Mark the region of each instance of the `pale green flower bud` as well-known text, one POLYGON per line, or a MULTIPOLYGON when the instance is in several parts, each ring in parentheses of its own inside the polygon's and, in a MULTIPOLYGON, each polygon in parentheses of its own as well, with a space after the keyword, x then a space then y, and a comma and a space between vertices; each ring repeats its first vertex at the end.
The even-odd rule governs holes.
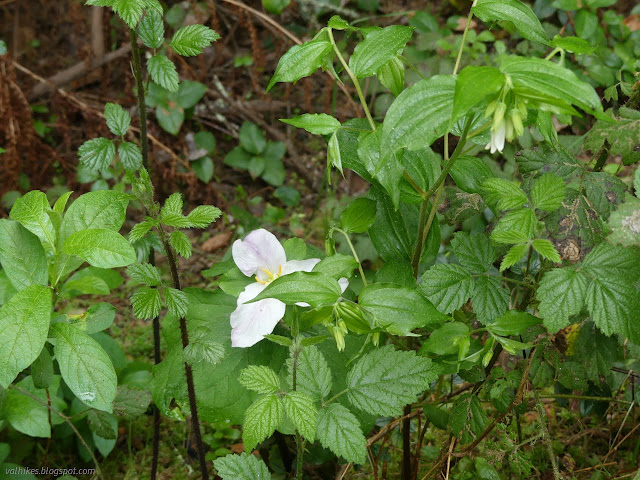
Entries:
POLYGON ((496 131, 500 130, 501 126, 504 121, 504 117, 506 112, 506 104, 500 102, 497 106, 495 110, 493 118, 493 122, 491 130, 496 131))
POLYGON ((513 125, 513 129, 517 138, 522 135, 524 131, 524 128, 521 115, 519 110, 514 109, 509 112, 509 117, 513 125))

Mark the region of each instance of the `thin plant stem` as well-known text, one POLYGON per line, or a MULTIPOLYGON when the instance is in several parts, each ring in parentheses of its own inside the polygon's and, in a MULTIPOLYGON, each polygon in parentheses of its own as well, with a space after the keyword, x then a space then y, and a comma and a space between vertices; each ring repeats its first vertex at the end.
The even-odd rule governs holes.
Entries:
POLYGON ((474 0, 471 8, 467 18, 467 23, 466 23, 462 38, 461 45, 459 49, 454 68, 453 75, 456 75, 458 71, 464 47, 470 26, 473 15, 472 9, 476 4, 478 0, 474 0))
POLYGON ((347 233, 341 229, 335 227, 335 231, 342 233, 346 240, 349 246, 354 257, 358 264, 358 268, 364 285, 365 287, 368 285, 362 268, 361 263, 354 246, 351 241, 347 233))
POLYGON ((345 60, 336 44, 331 28, 327 28, 329 38, 337 57, 356 88, 356 91, 365 113, 365 115, 370 125, 372 130, 376 131, 376 126, 368 107, 358 80, 354 75, 345 60))
MULTIPOLYGON (((292 331, 294 335, 293 344, 291 348, 291 360, 292 382, 292 390, 296 392, 297 386, 297 375, 298 361, 302 348, 302 347, 297 338, 299 333, 299 324, 298 311, 294 312, 293 326, 292 331)), ((302 480, 304 449, 304 442, 297 428, 295 434, 297 451, 296 466, 296 480, 302 480)))

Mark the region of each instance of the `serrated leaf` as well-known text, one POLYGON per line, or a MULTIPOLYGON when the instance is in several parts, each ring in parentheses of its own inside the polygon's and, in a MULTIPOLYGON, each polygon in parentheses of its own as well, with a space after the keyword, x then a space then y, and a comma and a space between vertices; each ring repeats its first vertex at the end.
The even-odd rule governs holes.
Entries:
POLYGON ((189 345, 184 349, 183 354, 185 361, 192 365, 203 363, 211 366, 216 364, 223 360, 225 355, 225 349, 223 344, 219 342, 218 335, 211 332, 195 334, 189 340, 189 345))
POLYGON ((310 133, 318 135, 329 135, 334 133, 341 125, 339 121, 331 115, 323 114, 305 114, 289 119, 279 119, 284 123, 291 125, 298 128, 302 128, 310 133))
POLYGON ((48 285, 48 263, 45 251, 39 238, 16 221, 4 219, 0 219, 0 262, 2 263, 3 271, 13 287, 18 291, 30 285, 48 285))
POLYGON ((162 54, 157 54, 147 61, 147 68, 154 82, 170 92, 177 92, 179 87, 179 77, 175 66, 172 61, 162 54))
POLYGON ((510 244, 514 244, 526 242, 533 238, 536 234, 538 227, 538 221, 533 211, 528 208, 521 208, 521 209, 509 211, 499 220, 491 235, 491 239, 497 243, 510 244))
POLYGON ((194 228, 206 228, 217 219, 219 218, 222 213, 219 208, 209 205, 201 205, 192 210, 188 215, 187 218, 194 228))
POLYGON ((75 232, 66 239, 63 246, 64 253, 77 256, 88 262, 91 265, 102 268, 112 268, 126 266, 136 261, 136 255, 134 250, 128 241, 118 233, 104 228, 97 229, 86 229, 75 232))
POLYGON ((514 25, 522 37, 545 45, 549 44, 548 36, 534 12, 528 6, 517 0, 478 0, 472 8, 472 13, 485 22, 498 21, 508 21, 514 24, 514 25))
POLYGON ((480 434, 488 426, 488 420, 480 402, 476 395, 464 394, 455 402, 451 410, 449 418, 449 425, 453 433, 456 437, 460 438, 463 444, 469 443, 480 434))
POLYGON ((149 391, 127 385, 120 385, 117 390, 117 393, 114 402, 114 407, 113 411, 114 415, 121 417, 127 420, 131 420, 143 414, 147 409, 152 400, 149 391))
MULTIPOLYGON (((310 396, 315 400, 321 400, 329 396, 332 385, 332 375, 327 362, 321 352, 314 346, 308 346, 303 349, 298 358, 297 371, 297 390, 310 396)), ((291 365, 289 362, 289 370, 291 376, 291 365)))
POLYGON ((275 372, 270 367, 259 365, 251 365, 240 372, 239 381, 245 388, 263 394, 277 393, 280 389, 280 382, 275 372))
POLYGON ((503 259, 500 266, 500 273, 507 269, 519 262, 522 259, 529 249, 529 245, 525 243, 512 246, 507 253, 503 259))
POLYGON ((365 39, 356 46, 352 55, 349 60, 349 65, 354 75, 358 78, 363 78, 374 75, 381 67, 401 53, 407 42, 411 39, 413 28, 399 25, 394 25, 384 28, 371 31, 365 36, 365 39))
POLYGON ((580 313, 585 302, 588 285, 588 280, 581 272, 568 268, 552 269, 544 275, 541 281, 536 295, 539 301, 539 311, 549 332, 553 333, 569 325, 569 317, 580 313))
POLYGON ((422 355, 429 353, 437 355, 443 355, 457 353, 461 343, 469 341, 469 327, 461 322, 447 322, 441 327, 433 331, 429 336, 420 349, 419 354, 422 355))
POLYGON ((127 273, 132 280, 150 286, 157 286, 162 284, 161 276, 157 267, 148 263, 135 263, 127 266, 127 273))
POLYGON ((123 165, 126 170, 130 170, 137 171, 141 166, 143 161, 142 154, 139 148, 136 144, 129 142, 120 142, 120 144, 118 147, 118 156, 123 165))
POLYGON ((637 133, 640 129, 640 116, 639 112, 622 106, 618 111, 616 116, 612 111, 610 113, 615 122, 608 122, 599 119, 587 135, 585 142, 585 148, 591 151, 595 156, 606 143, 608 149, 609 155, 621 155, 624 165, 630 165, 640 161, 640 140, 637 133))
POLYGON ((526 204, 528 200, 524 192, 516 183, 508 180, 497 178, 489 178, 482 184, 483 198, 488 205, 496 205, 500 211, 510 210, 521 207, 526 204))
POLYGON ((310 41, 299 45, 295 45, 282 56, 279 61, 274 74, 269 83, 266 90, 268 92, 277 82, 295 82, 301 78, 311 75, 319 68, 323 66, 326 56, 334 49, 325 35, 321 35, 310 41))
POLYGON ((350 462, 357 464, 365 464, 367 454, 366 441, 357 418, 345 407, 337 403, 331 403, 328 407, 322 408, 318 413, 317 431, 318 439, 322 445, 330 450, 335 454, 350 462))
POLYGON ((77 151, 80 158, 80 162, 89 170, 94 171, 104 170, 110 166, 113 161, 116 152, 114 143, 112 141, 105 138, 100 137, 84 142, 77 151))
POLYGON ((113 407, 112 403, 116 395, 117 379, 113 365, 109 357, 96 340, 83 333, 74 326, 62 323, 55 323, 51 327, 56 340, 54 353, 59 365, 62 378, 77 398, 90 407, 107 412, 112 412, 113 407))
POLYGON ((224 457, 216 459, 213 463, 218 475, 224 480, 270 480, 272 478, 266 465, 262 460, 253 455, 244 452, 239 455, 228 454, 224 457))
POLYGON ((170 236, 170 244, 176 252, 186 259, 190 258, 192 251, 192 245, 190 239, 182 232, 177 230, 172 232, 170 236))
POLYGON ((164 300, 170 314, 174 315, 179 318, 183 318, 187 315, 188 305, 188 300, 186 295, 183 291, 168 287, 164 289, 164 300))
POLYGON ((533 247, 540 256, 553 262, 554 263, 561 263, 561 258, 555 247, 551 241, 544 239, 537 239, 532 242, 533 247))
POLYGON ((291 391, 284 396, 283 401, 286 413, 296 429, 307 441, 311 442, 315 441, 317 416, 317 410, 311 397, 303 392, 291 391))
POLYGON ((149 11, 143 18, 138 25, 137 30, 138 35, 146 46, 153 49, 157 49, 162 46, 164 39, 164 26, 162 18, 162 15, 154 11, 149 11))
POLYGON ((246 409, 243 425, 243 440, 246 452, 250 452, 261 442, 271 435, 280 424, 283 418, 284 412, 284 407, 280 398, 272 393, 259 398, 246 409))
POLYGON ((130 299, 133 309, 134 315, 140 319, 152 319, 158 316, 161 306, 160 293, 154 288, 144 287, 139 289, 131 295, 130 299))
POLYGON ((135 243, 141 239, 150 231, 154 224, 146 220, 139 223, 134 226, 131 230, 129 234, 129 239, 130 243, 135 243))
POLYGON ((363 309, 376 317, 376 324, 392 334, 397 335, 410 335, 414 329, 437 324, 447 319, 445 315, 441 314, 420 292, 415 289, 387 283, 376 283, 367 286, 360 291, 359 304, 363 309))
POLYGON ((426 80, 422 80, 403 91, 395 100, 389 109, 385 118, 382 130, 381 151, 386 152, 390 155, 403 148, 414 150, 424 148, 429 146, 444 133, 451 119, 456 80, 452 75, 436 75, 426 80))
POLYGON ((640 279, 640 253, 637 249, 624 247, 602 243, 594 248, 585 258, 582 264, 584 271, 588 274, 594 277, 605 278, 615 278, 619 277, 621 272, 624 272, 624 279, 632 283, 640 279))
POLYGON ((130 28, 135 29, 135 28, 141 17, 147 2, 138 0, 113 0, 110 5, 114 12, 116 12, 119 16, 130 28))
POLYGON ((182 27, 178 30, 173 37, 170 45, 172 49, 182 56, 194 56, 202 53, 202 49, 209 46, 213 42, 221 38, 215 31, 203 25, 197 24, 182 27))
POLYGON ((597 278, 593 279, 586 293, 586 302, 587 308, 595 324, 606 335, 619 334, 635 343, 640 340, 640 329, 637 325, 637 313, 640 306, 637 289, 629 282, 624 279, 608 277, 609 278, 597 278))
POLYGON ((487 324, 504 314, 509 304, 510 297, 508 290, 503 287, 499 278, 487 276, 479 276, 475 280, 471 298, 473 309, 477 317, 482 324, 487 324))
POLYGON ((120 136, 124 136, 127 132, 129 128, 131 120, 129 113, 124 110, 123 107, 118 104, 108 102, 105 106, 104 112, 107 125, 111 132, 115 135, 120 136))
POLYGON ((433 304, 442 313, 448 314, 462 307, 470 297, 473 285, 473 280, 469 272, 459 265, 449 263, 436 265, 423 275, 422 280, 418 288, 433 304))
POLYGON ((55 247, 56 239, 56 228, 53 223, 50 215, 51 209, 49 202, 45 193, 38 190, 34 190, 27 193, 15 201, 10 212, 10 218, 19 222, 28 230, 50 245, 55 247))
POLYGON ((606 172, 590 172, 584 176, 584 185, 587 199, 593 204, 593 206, 603 220, 607 220, 611 212, 615 210, 616 206, 624 200, 624 196, 627 189, 625 184, 618 178, 606 172))
POLYGON ((547 211, 554 211, 561 207, 565 196, 566 188, 563 179, 552 173, 546 173, 539 177, 534 184, 531 192, 533 205, 537 209, 547 211))
POLYGON ((117 431, 113 427, 113 415, 103 411, 92 409, 87 413, 87 421, 91 431, 104 439, 111 440, 115 440, 117 437, 117 431))
POLYGON ((478 234, 471 236, 465 232, 457 232, 451 242, 451 246, 454 253, 462 265, 473 273, 480 273, 488 271, 491 267, 496 258, 497 254, 495 248, 486 236, 478 234))
POLYGON ((417 396, 429 388, 429 384, 437 377, 438 372, 429 359, 416 356, 415 352, 403 352, 394 350, 392 346, 388 345, 374 350, 360 358, 347 374, 348 398, 351 403, 361 410, 383 416, 400 415, 403 406, 416 401, 417 396))
POLYGON ((51 315, 52 290, 44 286, 38 285, 25 286, 18 292, 5 304, 0 309, 0 386, 7 388, 20 372, 37 359, 46 341, 51 315))

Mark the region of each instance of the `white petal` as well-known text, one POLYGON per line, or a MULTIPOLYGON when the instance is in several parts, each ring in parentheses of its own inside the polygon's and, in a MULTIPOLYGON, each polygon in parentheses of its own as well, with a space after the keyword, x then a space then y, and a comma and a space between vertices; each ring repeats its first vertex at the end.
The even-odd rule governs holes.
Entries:
POLYGON ((231 314, 231 339, 233 347, 249 347, 257 343, 264 338, 263 336, 271 333, 279 321, 284 315, 286 307, 284 303, 276 299, 266 299, 253 303, 239 305, 237 309, 231 314))
POLYGON ((237 299, 237 306, 239 306, 250 300, 254 298, 268 286, 257 282, 253 282, 248 285, 240 294, 237 299))
POLYGON ((343 277, 339 279, 338 282, 341 288, 341 292, 344 293, 344 292, 349 285, 349 282, 347 278, 343 277))
POLYGON ((233 245, 232 250, 233 260, 244 275, 251 276, 265 269, 277 275, 280 266, 286 262, 286 256, 283 248, 275 236, 271 233, 264 229, 258 229, 248 234, 244 240, 236 240, 233 245))
POLYGON ((503 122, 500 128, 496 133, 494 143, 496 149, 501 153, 504 149, 506 133, 506 126, 504 122, 503 122))
POLYGON ((285 263, 282 267, 282 275, 285 275, 299 271, 310 272, 312 271, 316 264, 320 262, 320 259, 312 258, 313 259, 301 260, 291 260, 285 263))

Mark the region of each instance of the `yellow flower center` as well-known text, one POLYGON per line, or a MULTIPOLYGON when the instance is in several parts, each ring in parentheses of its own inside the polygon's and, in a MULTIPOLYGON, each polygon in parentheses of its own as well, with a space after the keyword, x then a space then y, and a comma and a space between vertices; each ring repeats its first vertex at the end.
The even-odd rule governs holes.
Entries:
POLYGON ((280 264, 277 275, 264 268, 260 269, 269 277, 267 280, 260 280, 257 275, 255 278, 258 283, 265 284, 265 285, 270 283, 277 278, 282 275, 282 264, 281 266, 280 264))

